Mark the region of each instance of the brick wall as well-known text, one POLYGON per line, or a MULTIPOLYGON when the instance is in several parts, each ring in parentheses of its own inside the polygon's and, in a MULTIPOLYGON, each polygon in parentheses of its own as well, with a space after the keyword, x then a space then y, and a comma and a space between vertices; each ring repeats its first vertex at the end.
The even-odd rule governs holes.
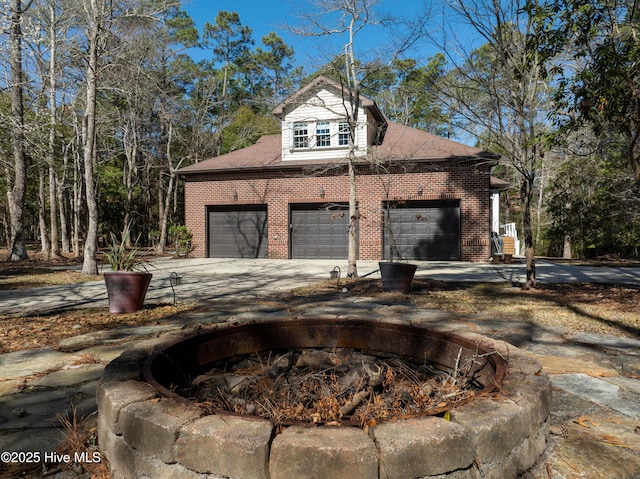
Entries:
MULTIPOLYGON (((359 258, 363 260, 382 259, 382 205, 384 201, 460 200, 461 221, 461 260, 466 261, 486 261, 490 254, 490 194, 489 189, 490 165, 449 162, 433 164, 415 164, 410 168, 379 175, 367 170, 357 177, 360 219, 359 230, 359 258)), ((215 174, 187 175, 185 187, 185 210, 186 226, 193 232, 194 256, 206 257, 206 222, 207 206, 267 204, 268 218, 268 255, 274 259, 286 259, 289 255, 289 203, 315 203, 348 202, 348 177, 340 172, 314 174, 302 171, 263 171, 259 173, 215 174)))

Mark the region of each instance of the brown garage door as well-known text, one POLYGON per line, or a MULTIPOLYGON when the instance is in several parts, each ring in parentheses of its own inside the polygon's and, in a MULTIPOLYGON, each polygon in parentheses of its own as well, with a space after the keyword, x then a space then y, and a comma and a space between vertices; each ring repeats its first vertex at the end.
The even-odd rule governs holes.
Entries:
POLYGON ((267 214, 266 205, 251 205, 239 207, 235 205, 229 207, 223 206, 209 207, 208 212, 208 257, 245 258, 266 258, 268 253, 267 214))
POLYGON ((290 205, 290 245, 292 259, 336 259, 347 258, 348 246, 348 226, 349 222, 348 205, 344 204, 333 204, 329 205, 319 204, 290 205))
POLYGON ((388 260, 390 248, 393 244, 394 259, 421 260, 459 260, 461 255, 460 236, 460 209, 459 200, 454 201, 438 201, 408 202, 391 206, 389 210, 393 235, 393 243, 389 234, 388 222, 385 220, 384 237, 384 256, 388 260))

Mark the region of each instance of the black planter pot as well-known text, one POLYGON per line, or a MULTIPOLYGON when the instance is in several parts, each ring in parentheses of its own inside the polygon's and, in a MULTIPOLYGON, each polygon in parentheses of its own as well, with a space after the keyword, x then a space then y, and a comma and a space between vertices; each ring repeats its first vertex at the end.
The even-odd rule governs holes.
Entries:
POLYGON ((382 279, 382 287, 383 291, 392 292, 400 292, 406 294, 410 292, 412 282, 415 273, 417 269, 416 265, 407 263, 385 262, 379 262, 379 266, 382 279))
POLYGON ((109 303, 109 311, 112 313, 128 313, 135 312, 143 308, 146 293, 152 277, 152 273, 142 272, 118 271, 104 272, 105 285, 106 284, 109 303))

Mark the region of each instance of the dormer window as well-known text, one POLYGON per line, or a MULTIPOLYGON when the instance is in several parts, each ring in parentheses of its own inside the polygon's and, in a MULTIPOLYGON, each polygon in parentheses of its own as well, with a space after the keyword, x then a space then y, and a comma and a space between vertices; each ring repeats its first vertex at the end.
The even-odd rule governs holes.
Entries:
POLYGON ((298 123, 294 123, 293 130, 293 144, 294 148, 309 148, 308 123, 296 122, 298 123))
POLYGON ((282 161, 320 161, 341 159, 345 157, 350 147, 353 146, 355 156, 362 158, 369 154, 371 146, 379 145, 382 137, 380 133, 386 125, 386 119, 373 101, 361 95, 357 114, 354 119, 344 114, 354 106, 353 99, 345 95, 343 85, 324 76, 319 76, 273 110, 274 115, 282 121, 282 161))
POLYGON ((349 122, 339 121, 320 120, 311 122, 294 122, 292 126, 291 151, 297 150, 321 148, 324 149, 349 147, 350 131, 349 122))
POLYGON ((349 124, 346 122, 340 122, 339 124, 338 139, 338 145, 341 146, 348 146, 349 144, 349 139, 350 133, 349 124))
POLYGON ((316 122, 316 147, 331 147, 331 140, 330 123, 327 121, 316 122))

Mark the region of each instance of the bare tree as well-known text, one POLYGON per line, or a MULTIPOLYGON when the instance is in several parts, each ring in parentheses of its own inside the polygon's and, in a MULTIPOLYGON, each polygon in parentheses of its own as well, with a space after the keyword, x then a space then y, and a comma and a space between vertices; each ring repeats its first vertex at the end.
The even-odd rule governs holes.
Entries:
MULTIPOLYGON (((104 79, 105 84, 101 88, 118 91, 124 82, 117 83, 117 79, 102 74, 101 60, 108 47, 110 58, 110 70, 117 71, 122 65, 117 62, 132 65, 133 60, 122 53, 127 51, 126 45, 130 33, 142 25, 155 23, 159 12, 176 4, 171 0, 164 2, 116 2, 104 0, 82 0, 86 18, 87 62, 86 75, 86 93, 83 140, 83 163, 87 210, 89 219, 85 241, 83 274, 95 274, 97 270, 96 256, 99 208, 97 204, 96 177, 98 153, 97 148, 97 103, 98 79, 104 79), (133 8, 132 3, 139 5, 139 9, 133 8)), ((123 133, 125 155, 128 160, 124 175, 128 193, 128 203, 132 202, 132 194, 137 168, 136 161, 140 147, 138 136, 142 128, 138 112, 134 109, 131 116, 125 121, 123 133)), ((146 204, 151 204, 150 162, 145 167, 146 178, 143 190, 147 195, 146 204)), ((146 78, 147 74, 135 66, 134 71, 141 76, 135 78, 146 78)), ((125 230, 130 226, 130 216, 126 216, 124 223, 125 230)), ((144 98, 140 100, 152 102, 154 90, 150 91, 152 98, 144 98)), ((130 92, 129 101, 136 92, 130 92)))
POLYGON ((449 85, 442 91, 450 101, 450 110, 457 113, 457 126, 464 128, 488 148, 501 152, 504 163, 515 170, 519 177, 519 197, 521 205, 526 263, 526 287, 534 287, 536 283, 532 218, 532 209, 539 170, 546 147, 544 140, 546 129, 544 106, 548 105, 549 94, 543 61, 528 40, 535 33, 532 19, 521 0, 510 2, 495 0, 450 0, 449 4, 461 19, 471 27, 485 43, 479 49, 461 54, 449 48, 446 52, 455 66, 449 76, 449 85), (455 55, 462 55, 462 61, 455 55))
POLYGON ((24 235, 24 207, 26 191, 26 162, 25 147, 23 85, 24 79, 22 64, 22 35, 21 20, 25 10, 28 6, 24 9, 21 0, 11 0, 9 9, 10 19, 10 57, 11 79, 11 134, 14 163, 12 188, 8 192, 10 222, 9 261, 16 261, 28 258, 24 235))
POLYGON ((71 8, 68 0, 45 0, 41 2, 42 30, 47 39, 46 48, 48 52, 48 69, 46 77, 42 77, 43 87, 47 89, 49 116, 48 132, 48 142, 45 157, 48 166, 49 178, 48 184, 49 192, 49 215, 51 250, 51 256, 56 257, 70 252, 69 245, 68 217, 67 205, 66 182, 69 146, 64 144, 70 140, 61 137, 60 128, 64 119, 58 110, 64 103, 67 77, 64 72, 69 65, 68 42, 69 32, 75 19, 75 11, 71 8))
POLYGON ((87 25, 86 36, 88 43, 87 67, 85 71, 86 93, 86 102, 84 116, 83 152, 82 153, 87 206, 89 221, 85 241, 82 274, 95 275, 98 271, 96 256, 97 249, 98 209, 96 195, 95 164, 97 152, 96 145, 96 128, 97 120, 96 116, 99 49, 102 38, 103 25, 106 15, 105 6, 101 0, 84 0, 87 25))
MULTIPOLYGON (((343 89, 344 116, 349 128, 349 141, 347 157, 347 168, 349 180, 349 217, 348 240, 348 277, 357 277, 357 250, 358 238, 357 234, 359 218, 358 208, 356 159, 356 134, 359 124, 359 112, 361 105, 361 80, 364 75, 373 71, 365 69, 363 59, 359 57, 361 53, 356 46, 358 35, 365 28, 377 25, 387 25, 405 23, 389 17, 376 17, 375 8, 380 0, 310 0, 309 12, 302 15, 305 26, 291 29, 301 35, 322 37, 337 36, 344 40, 342 51, 337 56, 343 58, 343 66, 340 72, 336 72, 340 78, 343 89)), ((402 40, 393 42, 393 50, 389 55, 389 64, 422 36, 427 17, 425 16, 414 23, 404 25, 409 27, 402 40)), ((384 65, 378 57, 370 63, 384 65)))
POLYGON ((48 2, 49 25, 49 76, 48 80, 49 98, 49 115, 50 119, 49 124, 48 149, 47 153, 49 174, 49 196, 50 214, 49 221, 50 227, 51 255, 57 258, 60 254, 60 231, 58 227, 58 210, 57 206, 58 192, 58 184, 56 171, 54 165, 56 146, 57 106, 56 102, 57 94, 57 73, 58 39, 56 5, 55 0, 48 2))
POLYGON ((28 56, 33 62, 32 69, 28 63, 25 68, 29 70, 31 94, 37 99, 34 113, 36 120, 27 132, 29 153, 36 163, 39 178, 38 187, 38 209, 40 237, 42 254, 46 258, 60 256, 60 242, 58 225, 56 155, 58 92, 58 49, 59 39, 64 37, 68 32, 68 27, 61 22, 62 15, 60 9, 61 0, 42 0, 33 5, 26 20, 32 32, 25 37, 26 48, 30 50, 28 56), (42 138, 48 138, 48 142, 44 142, 42 138))

